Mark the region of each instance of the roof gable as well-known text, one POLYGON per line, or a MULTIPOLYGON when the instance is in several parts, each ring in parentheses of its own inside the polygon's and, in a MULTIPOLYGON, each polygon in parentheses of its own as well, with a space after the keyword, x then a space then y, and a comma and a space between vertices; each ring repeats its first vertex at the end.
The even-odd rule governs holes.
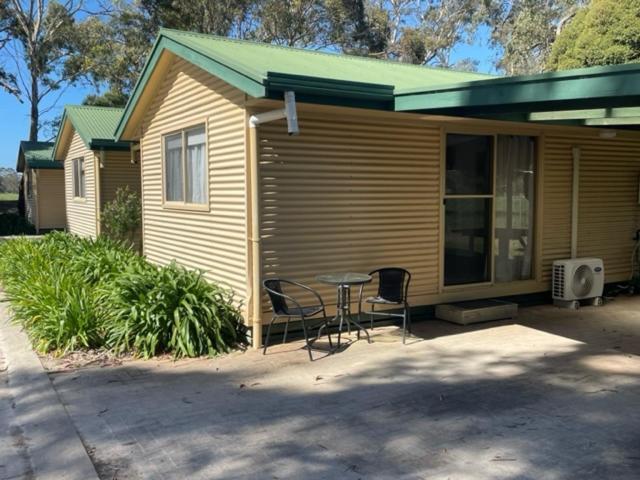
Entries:
POLYGON ((53 158, 58 158, 62 149, 71 141, 71 132, 76 130, 86 147, 93 150, 98 149, 129 149, 129 142, 116 142, 114 135, 115 129, 123 113, 123 108, 89 106, 83 105, 66 105, 64 111, 63 116, 53 150, 53 158))

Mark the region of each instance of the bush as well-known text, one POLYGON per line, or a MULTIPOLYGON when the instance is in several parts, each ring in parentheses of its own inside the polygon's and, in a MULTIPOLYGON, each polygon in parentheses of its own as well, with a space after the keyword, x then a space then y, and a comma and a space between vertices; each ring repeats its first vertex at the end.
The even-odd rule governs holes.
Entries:
POLYGON ((150 265, 133 265, 110 284, 103 303, 108 306, 110 321, 108 344, 117 352, 132 351, 146 358, 165 352, 173 352, 175 357, 192 357, 202 355, 212 355, 229 351, 237 342, 238 337, 237 330, 240 318, 239 311, 233 306, 230 292, 208 282, 199 274, 172 263, 164 268, 150 265))
POLYGON ((102 283, 108 282, 112 276, 125 269, 129 263, 143 261, 133 251, 124 249, 107 239, 89 240, 54 231, 40 240, 32 240, 25 238, 12 239, 0 246, 0 274, 7 300, 11 303, 14 314, 14 320, 22 324, 32 340, 36 349, 41 352, 58 351, 62 353, 80 348, 96 348, 104 345, 105 329, 100 313, 104 310, 98 304, 97 287, 102 283))
POLYGON ((31 235, 36 234, 35 227, 31 224, 23 217, 14 213, 4 213, 0 215, 0 236, 19 235, 31 235))
POLYGON ((0 246, 0 280, 4 287, 6 299, 11 303, 15 321, 23 325, 37 351, 62 353, 72 350, 108 347, 119 353, 128 352, 148 358, 160 352, 171 352, 177 357, 215 354, 227 351, 237 343, 240 314, 232 304, 229 292, 205 281, 200 273, 188 271, 174 264, 164 267, 153 266, 132 250, 104 237, 92 241, 56 231, 39 240, 23 238, 11 239, 0 246))
POLYGON ((141 204, 138 195, 127 186, 117 189, 114 201, 106 204, 103 210, 101 220, 103 235, 114 241, 120 242, 129 245, 134 245, 136 233, 141 223, 141 204))

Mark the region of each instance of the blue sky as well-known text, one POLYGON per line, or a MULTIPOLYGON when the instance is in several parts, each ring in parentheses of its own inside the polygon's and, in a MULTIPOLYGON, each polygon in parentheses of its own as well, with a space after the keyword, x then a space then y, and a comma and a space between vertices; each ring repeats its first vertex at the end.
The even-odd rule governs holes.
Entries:
MULTIPOLYGON (((15 168, 17 151, 20 140, 27 138, 29 130, 29 103, 20 104, 16 98, 0 90, 0 151, 0 167, 8 167, 15 168)), ((494 73, 493 62, 495 53, 487 45, 487 29, 480 30, 474 43, 470 45, 462 44, 456 47, 451 57, 452 62, 467 57, 479 60, 479 72, 494 73)), ((88 93, 95 93, 91 87, 80 85, 65 89, 54 108, 44 118, 51 119, 60 115, 65 104, 79 104, 88 93)))

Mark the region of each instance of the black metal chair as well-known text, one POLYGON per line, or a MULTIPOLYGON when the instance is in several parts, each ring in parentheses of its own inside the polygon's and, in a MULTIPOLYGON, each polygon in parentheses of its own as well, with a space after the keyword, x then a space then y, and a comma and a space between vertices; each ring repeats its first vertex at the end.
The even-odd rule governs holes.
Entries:
POLYGON ((289 323, 292 318, 299 318, 301 322, 310 360, 313 361, 312 351, 314 342, 317 338, 309 339, 307 320, 322 313, 322 320, 314 326, 327 329, 330 350, 333 349, 331 336, 328 330, 328 325, 329 321, 326 314, 325 306, 321 297, 316 291, 309 287, 300 283, 284 279, 275 278, 263 280, 263 286, 268 294, 271 303, 273 316, 268 328, 262 355, 266 354, 269 343, 271 329, 276 320, 282 317, 286 317, 286 321, 282 343, 286 342, 289 323), (284 292, 283 286, 288 287, 293 290, 298 290, 302 293, 309 292, 315 296, 320 303, 308 306, 302 306, 300 302, 290 295, 284 292))
MULTIPOLYGON (((410 306, 407 299, 409 285, 411 278, 410 272, 402 268, 394 267, 376 269, 368 274, 372 276, 378 276, 378 290, 375 296, 368 297, 363 301, 371 306, 371 310, 364 312, 370 315, 370 328, 373 329, 373 322, 374 316, 398 317, 403 319, 403 335, 402 340, 404 345, 406 341, 407 326, 410 333, 411 331, 411 317, 410 306), (404 307, 401 313, 375 312, 375 305, 396 305, 404 307)), ((359 318, 362 314, 362 306, 364 285, 360 287, 359 302, 359 318)))

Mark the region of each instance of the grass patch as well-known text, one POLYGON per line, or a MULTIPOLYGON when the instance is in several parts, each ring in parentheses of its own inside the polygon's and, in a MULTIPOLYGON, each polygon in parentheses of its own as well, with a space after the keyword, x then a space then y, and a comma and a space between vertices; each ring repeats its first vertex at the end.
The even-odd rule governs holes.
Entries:
POLYGON ((160 353, 172 353, 175 357, 213 355, 227 351, 239 343, 240 316, 229 291, 205 281, 200 273, 187 270, 174 264, 163 267, 153 266, 131 249, 102 237, 94 241, 55 231, 36 241, 23 238, 11 239, 0 246, 0 278, 14 314, 14 320, 23 326, 39 352, 65 353, 74 350, 108 348, 118 353, 129 353, 147 358, 160 353))
POLYGON ((17 201, 18 199, 18 193, 7 192, 3 192, 1 193, 0 194, 0 201, 17 201))

